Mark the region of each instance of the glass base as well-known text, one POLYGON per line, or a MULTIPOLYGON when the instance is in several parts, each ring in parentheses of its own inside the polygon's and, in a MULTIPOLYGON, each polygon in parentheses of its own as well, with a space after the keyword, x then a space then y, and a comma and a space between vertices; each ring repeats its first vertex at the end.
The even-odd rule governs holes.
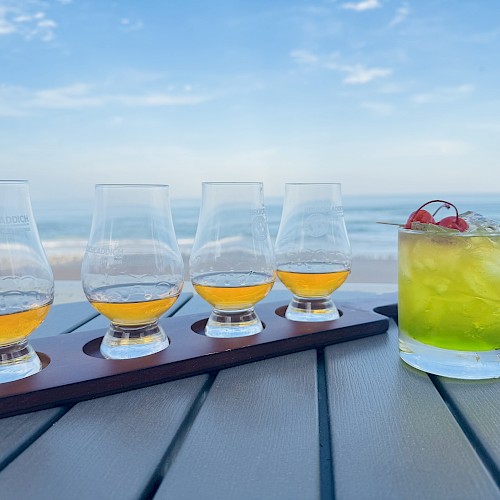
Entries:
POLYGON ((335 305, 330 297, 322 298, 304 298, 296 296, 293 296, 292 300, 288 306, 285 315, 286 318, 293 321, 306 322, 316 322, 329 321, 337 319, 341 316, 340 315, 335 305))
POLYGON ((40 372, 42 368, 41 362, 36 352, 29 344, 27 340, 4 346, 0 346, 0 383, 18 380, 40 372))
POLYGON ((453 378, 475 380, 496 378, 500 378, 500 350, 484 351, 461 351, 444 349, 422 343, 412 338, 400 331, 399 336, 399 343, 400 357, 408 364, 418 369, 433 374, 453 378))
POLYGON ((150 355, 161 351, 169 346, 169 340, 164 331, 156 322, 155 324, 144 325, 136 327, 127 327, 111 324, 104 337, 101 344, 100 349, 101 355, 108 359, 130 359, 150 355))
POLYGON ((260 320, 253 309, 242 311, 227 311, 213 310, 208 320, 205 330, 205 335, 210 337, 221 338, 233 338, 253 335, 259 333, 263 330, 263 326, 260 320))

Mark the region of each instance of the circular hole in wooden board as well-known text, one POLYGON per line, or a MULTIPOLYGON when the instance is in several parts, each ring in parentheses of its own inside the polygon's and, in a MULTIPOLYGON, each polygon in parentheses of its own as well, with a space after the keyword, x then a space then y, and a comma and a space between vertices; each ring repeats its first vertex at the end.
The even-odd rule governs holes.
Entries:
MULTIPOLYGON (((191 325, 191 329, 193 332, 203 336, 207 336, 205 334, 205 328, 209 318, 205 318, 196 322, 191 325)), ((243 337, 209 337, 215 340, 219 339, 224 340, 231 340, 232 338, 236 339, 245 338, 243 337)), ((261 321, 263 328, 262 332, 266 329, 266 324, 262 321, 261 321)), ((254 334, 257 335, 259 334, 254 334)), ((249 335, 252 336, 254 335, 249 335)))
MULTIPOLYGON (((276 309, 275 312, 276 315, 286 319, 289 319, 285 316, 288 305, 283 305, 285 306, 281 306, 276 309)), ((340 317, 344 316, 343 315, 343 311, 339 309, 338 310, 340 317)))
POLYGON ((46 368, 51 362, 51 358, 46 354, 42 352, 38 352, 37 350, 37 354, 41 362, 42 366, 42 370, 46 368))

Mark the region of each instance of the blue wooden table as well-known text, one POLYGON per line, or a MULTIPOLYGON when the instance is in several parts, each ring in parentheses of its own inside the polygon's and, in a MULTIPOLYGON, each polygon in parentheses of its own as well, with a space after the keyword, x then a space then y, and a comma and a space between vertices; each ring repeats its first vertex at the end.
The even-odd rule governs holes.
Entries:
MULTIPOLYGON (((419 498, 432 499, 500 499, 500 381, 459 381, 426 375, 400 362, 397 349, 397 326, 392 320, 388 333, 274 358, 74 404, 0 419, 0 498, 41 499, 328 499, 419 498)), ((35 336, 54 335, 105 327, 108 323, 85 302, 55 306, 35 336)), ((180 315, 209 311, 208 305, 198 297, 184 294, 172 313, 180 315)), ((371 292, 338 291, 335 300, 358 306, 374 298, 371 292)), ((287 302, 287 291, 273 291, 266 300, 287 302)))

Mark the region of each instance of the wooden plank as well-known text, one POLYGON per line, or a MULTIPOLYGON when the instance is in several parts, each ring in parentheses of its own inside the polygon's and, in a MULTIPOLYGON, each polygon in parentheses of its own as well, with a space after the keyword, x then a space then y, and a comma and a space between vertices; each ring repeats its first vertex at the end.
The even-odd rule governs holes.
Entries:
POLYGON ((23 498, 112 499, 137 499, 149 491, 156 480, 155 475, 175 437, 203 389, 207 376, 203 375, 143 389, 80 403, 70 410, 15 460, 0 473, 1 494, 6 498, 19 496, 21 480, 23 498))
POLYGON ((443 377, 435 377, 437 385, 470 439, 474 441, 477 450, 486 461, 491 461, 490 467, 492 474, 496 474, 498 483, 500 480, 500 380, 469 381, 448 379, 443 377))
MULTIPOLYGON (((0 432, 0 470, 16 456, 38 436, 45 429, 61 416, 67 410, 60 408, 54 408, 25 415, 1 419, 0 432)), ((43 337, 61 334, 90 319, 95 316, 95 310, 87 303, 70 303, 57 305, 52 308, 43 324, 33 333, 32 338, 43 337)))
POLYGON ((397 326, 393 323, 388 335, 367 338, 328 347, 325 352, 331 423, 331 442, 333 457, 334 483, 336 498, 437 498, 465 498, 498 499, 500 495, 498 488, 427 375, 408 366, 399 359, 397 347, 397 326))
POLYGON ((54 422, 63 415, 66 409, 62 408, 52 408, 54 409, 45 410, 24 415, 1 419, 0 430, 0 471, 27 447, 54 422))
MULTIPOLYGON (((35 439, 46 428, 59 418, 67 410, 63 408, 55 408, 48 410, 34 412, 29 414, 1 419, 0 434, 0 441, 2 445, 0 449, 0 470, 7 464, 35 439)), ((30 338, 42 338, 70 332, 75 329, 85 329, 84 325, 98 315, 97 311, 87 302, 67 303, 52 307, 44 322, 34 333, 30 338)), ((182 294, 182 303, 188 300, 192 294, 182 294)))
POLYGON ((198 498, 222 500, 227 499, 315 499, 319 497, 320 484, 319 469, 318 412, 315 350, 294 354, 224 370, 219 373, 191 429, 156 494, 154 499, 173 498, 178 500, 198 498))
MULTIPOLYGON (((496 479, 496 483, 500 486, 500 418, 500 380, 496 379, 492 380, 474 381, 453 379, 431 375, 431 379, 462 428, 492 475, 496 479)), ((386 308, 386 314, 397 317, 397 295, 393 294, 392 299, 389 294, 383 299, 394 303, 394 307, 386 308)), ((367 300, 373 302, 373 298, 367 300)))

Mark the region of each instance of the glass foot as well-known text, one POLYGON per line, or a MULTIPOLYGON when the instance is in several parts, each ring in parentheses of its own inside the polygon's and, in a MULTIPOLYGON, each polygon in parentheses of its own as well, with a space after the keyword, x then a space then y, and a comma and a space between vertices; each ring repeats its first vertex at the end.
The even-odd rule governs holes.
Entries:
POLYGON ((27 377, 37 373, 42 370, 42 364, 36 352, 29 344, 26 339, 23 341, 5 346, 0 346, 0 383, 13 381, 27 377))
POLYGON ((305 298, 294 296, 288 307, 284 316, 292 321, 307 322, 316 322, 329 321, 337 319, 341 316, 335 305, 330 297, 322 298, 305 298))
POLYGON ((259 333, 263 330, 263 326, 260 320, 253 309, 242 311, 227 311, 213 310, 208 320, 205 330, 205 335, 210 337, 221 338, 233 338, 253 335, 259 333))
POLYGON ((500 378, 500 350, 484 351, 462 351, 443 349, 425 344, 419 342, 400 331, 399 336, 399 347, 401 359, 415 368, 433 374, 453 378, 475 380, 496 378, 500 378))
POLYGON ((110 359, 130 359, 150 355, 161 351, 169 346, 169 340, 164 331, 157 323, 145 325, 138 327, 131 327, 129 328, 112 324, 105 334, 100 347, 100 351, 103 357, 110 359))

